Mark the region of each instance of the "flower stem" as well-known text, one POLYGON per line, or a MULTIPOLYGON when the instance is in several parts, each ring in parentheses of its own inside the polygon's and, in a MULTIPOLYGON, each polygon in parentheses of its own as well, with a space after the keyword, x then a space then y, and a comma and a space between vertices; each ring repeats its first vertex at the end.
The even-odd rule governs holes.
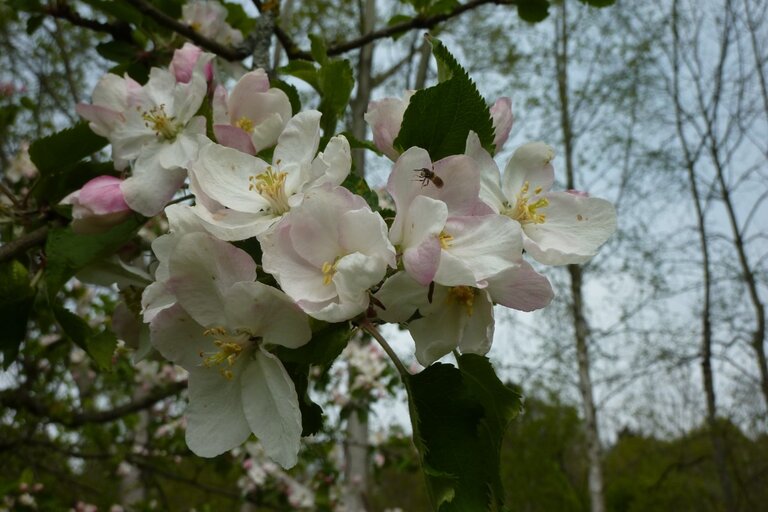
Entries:
POLYGON ((367 320, 366 320, 360 324, 360 328, 368 333, 379 343, 390 358, 395 366, 400 376, 404 383, 408 384, 408 379, 411 375, 397 355, 386 340, 374 325, 367 320))

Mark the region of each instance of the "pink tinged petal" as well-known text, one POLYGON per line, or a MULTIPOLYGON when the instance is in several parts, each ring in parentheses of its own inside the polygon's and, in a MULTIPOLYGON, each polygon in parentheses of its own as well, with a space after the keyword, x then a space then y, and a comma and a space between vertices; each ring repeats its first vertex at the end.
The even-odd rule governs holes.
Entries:
POLYGON ((421 307, 428 303, 428 287, 421 285, 406 272, 398 272, 384 282, 381 288, 374 294, 375 298, 384 305, 385 309, 375 306, 379 317, 388 322, 399 323, 406 321, 421 307))
POLYGON ((242 86, 247 73, 234 88, 228 102, 230 117, 230 123, 234 124, 243 118, 252 121, 254 125, 259 124, 270 115, 275 114, 283 121, 284 126, 292 116, 292 111, 289 98, 282 90, 275 88, 269 89, 267 80, 265 89, 246 91, 242 86))
POLYGON ((261 235, 271 228, 280 218, 269 214, 259 215, 234 210, 221 207, 213 211, 197 203, 192 210, 204 227, 204 230, 224 241, 236 241, 243 240, 261 235))
POLYGON ((257 191, 251 189, 252 177, 266 171, 268 164, 262 160, 239 151, 216 144, 209 144, 201 149, 197 159, 190 168, 199 186, 211 198, 217 201, 222 205, 241 212, 260 213, 269 209, 270 205, 257 191))
POLYGON ((169 70, 173 73, 177 81, 183 83, 188 83, 191 79, 196 64, 202 53, 202 49, 190 43, 185 43, 181 49, 175 49, 172 60, 169 66, 169 70))
POLYGON ((315 186, 327 183, 338 186, 346 179, 351 169, 351 153, 349 144, 346 138, 342 134, 332 138, 326 146, 324 151, 318 154, 312 163, 310 174, 314 180, 307 185, 315 186))
POLYGON ((581 197, 565 192, 545 194, 550 204, 540 211, 547 217, 542 224, 528 223, 522 227, 526 236, 524 243, 525 249, 533 258, 542 263, 551 265, 580 264, 585 262, 595 255, 598 249, 616 230, 616 210, 610 202, 599 198, 581 197))
POLYGON ((528 312, 544 308, 550 303, 554 296, 551 284, 546 277, 535 271, 527 262, 523 261, 519 267, 509 269, 487 280, 489 284, 487 290, 494 302, 516 310, 528 312))
POLYGON ((273 162, 294 163, 302 166, 309 165, 315 156, 318 148, 320 137, 320 112, 313 110, 298 113, 289 121, 279 138, 273 157, 273 162))
POLYGON ((213 129, 218 143, 224 146, 232 148, 251 155, 256 155, 256 150, 252 142, 250 134, 238 127, 227 124, 214 124, 213 129))
POLYGON ((481 185, 479 193, 481 200, 491 207, 494 213, 500 213, 504 208, 504 204, 507 200, 501 188, 501 177, 498 167, 492 157, 482 146, 476 133, 471 131, 470 132, 467 139, 465 154, 474 160, 480 172, 481 178, 481 185))
POLYGON ((125 200, 132 210, 136 211, 147 217, 151 217, 160 213, 168 202, 184 183, 186 176, 186 171, 180 168, 170 169, 163 169, 156 162, 140 160, 136 162, 133 170, 134 174, 121 184, 121 189, 125 200))
POLYGON ((230 121, 228 107, 228 94, 226 88, 219 84, 214 90, 212 101, 213 115, 213 124, 230 124, 230 121))
POLYGON ((387 236, 387 227, 382 217, 378 213, 372 212, 367 206, 360 209, 345 212, 338 221, 339 225, 339 243, 345 253, 357 252, 380 259, 383 265, 388 265, 392 268, 396 268, 396 253, 387 236))
POLYGON ((418 178, 418 170, 425 168, 432 169, 432 163, 427 151, 421 148, 413 147, 404 152, 397 160, 388 180, 387 189, 395 203, 396 217, 390 229, 390 238, 393 243, 398 244, 402 241, 403 233, 403 224, 411 203, 417 195, 421 195, 421 184, 418 178))
POLYGON ((379 258, 359 253, 354 253, 341 257, 336 264, 336 271, 333 277, 333 283, 336 288, 340 302, 354 302, 358 304, 361 312, 368 306, 368 290, 383 279, 386 272, 386 263, 379 258))
POLYGON ((273 113, 262 118, 260 122, 255 126, 251 135, 251 141, 257 153, 263 150, 271 147, 275 145, 289 118, 282 118, 279 114, 273 113))
POLYGON ((468 316, 467 321, 461 334, 458 346, 460 352, 482 355, 486 354, 489 350, 493 341, 494 329, 494 323, 493 305, 490 298, 485 290, 479 290, 475 295, 472 308, 472 314, 468 316))
POLYGON ((409 274, 421 285, 427 285, 434 280, 440 260, 442 250, 440 244, 439 239, 436 237, 424 241, 419 245, 406 249, 403 254, 403 262, 405 270, 409 274))
POLYGON ((453 155, 434 163, 434 173, 441 178, 443 183, 443 187, 427 186, 422 188, 424 194, 447 203, 449 215, 453 216, 462 215, 482 215, 493 213, 490 207, 479 199, 480 183, 480 170, 473 159, 464 155, 453 155))
POLYGON ((367 112, 363 117, 372 130, 374 143, 378 149, 393 161, 397 160, 399 156, 399 152, 392 146, 399 133, 403 119, 404 113, 408 106, 411 94, 406 93, 405 99, 389 98, 385 98, 379 101, 374 101, 369 103, 367 112))
POLYGON ((260 239, 263 252, 262 262, 264 270, 274 276, 282 288, 295 301, 308 300, 312 302, 321 302, 333 299, 337 295, 334 287, 323 284, 324 276, 321 270, 310 263, 297 253, 292 244, 290 235, 291 225, 286 222, 282 222, 275 226, 274 230, 263 235, 260 239))
POLYGON ((494 275, 518 264, 522 258, 523 242, 519 223, 501 215, 489 215, 480 217, 460 217, 448 218, 444 232, 453 238, 447 241, 435 281, 448 286, 464 285, 477 286, 488 277, 494 275), (472 282, 466 282, 468 270, 473 277, 472 282))
POLYGON ((243 410, 249 427, 262 444, 268 456, 286 469, 295 465, 297 461, 302 430, 301 417, 297 395, 293 382, 280 361, 273 355, 259 348, 255 353, 252 359, 244 369, 240 382, 242 396, 248 398, 243 401, 243 410))
POLYGON ((234 87, 230 96, 229 105, 247 104, 254 94, 262 93, 268 91, 270 86, 268 76, 264 69, 259 68, 243 75, 238 81, 234 87))
POLYGON ((177 304, 156 313, 150 324, 150 331, 151 343, 160 353, 163 357, 183 367, 188 370, 196 368, 202 364, 202 360, 199 354, 203 351, 210 351, 214 346, 210 338, 203 335, 205 328, 196 322, 177 304))
POLYGON ((502 182, 502 188, 506 197, 513 203, 527 181, 529 185, 529 194, 534 194, 536 189, 540 188, 544 192, 548 191, 554 182, 554 169, 551 163, 555 156, 555 150, 543 142, 530 142, 520 147, 516 150, 506 166, 502 182))
POLYGON ((405 226, 404 237, 402 244, 404 249, 403 260, 405 269, 422 285, 428 285, 434 278, 440 261, 441 247, 439 236, 445 226, 448 214, 447 207, 443 202, 423 196, 418 196, 411 205, 408 214, 408 220, 405 226))
POLYGON ((80 189, 79 200, 80 204, 88 208, 94 215, 100 215, 119 212, 123 212, 130 209, 127 204, 120 189, 120 185, 123 180, 112 176, 99 176, 89 181, 80 189))
POLYGON ((122 113, 102 106, 78 103, 75 108, 78 115, 89 121, 89 126, 95 134, 105 137, 109 137, 114 129, 125 119, 122 113))
POLYGON ((180 305, 199 323, 207 327, 227 326, 227 302, 225 298, 228 291, 237 281, 254 281, 256 277, 255 263, 247 253, 229 244, 204 233, 192 233, 183 236, 174 248, 169 261, 170 278, 169 285, 175 294, 180 305))
POLYGON ((433 307, 427 308, 429 311, 425 313, 423 307, 422 312, 425 316, 409 323, 408 328, 415 342, 415 355, 420 364, 428 366, 458 347, 463 332, 468 319, 467 313, 465 308, 447 300, 447 288, 438 286, 434 291, 433 300, 433 307))
POLYGON ((301 311, 287 295, 277 289, 258 282, 240 282, 235 284, 226 292, 225 301, 227 324, 230 328, 245 330, 255 336, 261 337, 264 343, 296 348, 307 343, 311 337, 311 332, 307 316, 301 311))
MULTIPOLYGON (((234 375, 232 379, 225 378, 216 367, 198 367, 190 369, 188 390, 189 404, 185 412, 187 420, 186 441, 190 449, 197 455, 203 457, 214 457, 240 445, 246 441, 252 432, 244 412, 244 398, 242 393, 244 369, 253 364, 249 354, 241 354, 230 369, 234 375)), ((249 396, 248 401, 254 399, 249 396)))
POLYGON ((497 152, 501 150, 508 138, 513 124, 514 118, 511 108, 511 99, 507 97, 500 97, 490 109, 495 135, 493 142, 497 152))

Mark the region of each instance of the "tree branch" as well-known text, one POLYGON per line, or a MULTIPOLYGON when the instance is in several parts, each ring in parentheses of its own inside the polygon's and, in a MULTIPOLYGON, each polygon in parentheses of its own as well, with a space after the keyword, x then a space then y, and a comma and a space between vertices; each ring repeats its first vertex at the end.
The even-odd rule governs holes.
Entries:
POLYGON ((144 0, 125 0, 143 14, 151 18, 161 25, 172 30, 196 43, 197 45, 218 55, 230 61, 238 61, 247 57, 251 54, 251 50, 245 47, 235 48, 223 45, 202 35, 189 26, 169 16, 144 0))
POLYGON ((42 7, 43 13, 53 17, 69 21, 71 24, 98 32, 105 33, 111 35, 114 39, 133 43, 131 35, 131 28, 129 24, 125 22, 113 23, 105 23, 90 19, 84 18, 76 11, 72 9, 70 5, 64 1, 56 1, 48 4, 42 7))
POLYGON ((47 238, 49 226, 45 225, 18 238, 0 246, 0 263, 14 258, 27 250, 44 243, 47 238))
POLYGON ((137 399, 112 409, 101 411, 79 411, 71 413, 65 413, 55 412, 53 408, 37 400, 32 396, 19 389, 6 390, 0 393, 0 404, 7 407, 25 410, 39 417, 47 418, 51 421, 72 428, 79 427, 86 424, 96 424, 107 423, 148 408, 158 402, 175 395, 182 391, 187 385, 186 380, 170 384, 151 393, 142 398, 137 399))

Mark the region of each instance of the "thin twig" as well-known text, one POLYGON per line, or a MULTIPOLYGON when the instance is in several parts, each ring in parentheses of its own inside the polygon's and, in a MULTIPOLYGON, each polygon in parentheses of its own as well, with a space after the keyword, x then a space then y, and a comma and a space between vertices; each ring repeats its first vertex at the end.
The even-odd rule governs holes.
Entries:
POLYGON ((74 25, 95 31, 109 34, 116 40, 133 43, 131 36, 131 28, 129 24, 124 22, 114 23, 105 23, 90 19, 84 18, 67 3, 63 1, 58 1, 49 3, 42 8, 43 13, 50 15, 55 18, 64 19, 74 25))
POLYGON ((402 362, 386 340, 374 325, 367 319, 360 324, 360 328, 370 334, 382 347, 394 364, 404 383, 408 383, 408 378, 411 377, 411 373, 406 368, 402 362))
POLYGON ((35 230, 5 244, 0 247, 0 263, 14 258, 27 250, 44 243, 47 238, 50 226, 46 225, 35 230))

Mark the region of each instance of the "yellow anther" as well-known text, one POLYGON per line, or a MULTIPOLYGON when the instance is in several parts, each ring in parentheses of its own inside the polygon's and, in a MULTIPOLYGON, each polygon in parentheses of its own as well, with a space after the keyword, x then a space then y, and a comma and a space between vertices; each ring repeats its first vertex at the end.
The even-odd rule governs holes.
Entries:
POLYGON ((336 272, 337 268, 336 267, 337 263, 324 262, 322 267, 323 279, 323 285, 331 285, 333 277, 336 272))
POLYGON ((230 368, 233 367, 241 353, 245 350, 250 342, 250 335, 246 332, 238 330, 231 332, 222 327, 213 327, 206 330, 202 333, 206 336, 216 336, 221 338, 214 339, 213 344, 219 349, 214 352, 206 352, 202 351, 199 353, 204 367, 224 366, 218 369, 224 377, 230 381, 233 377, 233 373, 230 368))
POLYGON ((285 189, 285 183, 287 176, 287 172, 276 172, 272 166, 267 166, 266 170, 260 174, 249 177, 249 190, 258 192, 261 196, 269 202, 273 214, 278 215, 285 213, 290 209, 285 189))
POLYGON ((246 117, 242 117, 234 124, 239 128, 249 133, 252 133, 254 128, 254 124, 252 120, 246 117))
MULTIPOLYGON (((549 200, 543 197, 538 198, 535 202, 529 203, 530 199, 529 194, 530 185, 527 180, 521 188, 517 196, 517 200, 514 208, 507 208, 503 213, 523 224, 528 223, 534 223, 539 224, 544 223, 546 219, 546 215, 536 211, 544 208, 549 205, 549 200)), ((543 191, 542 187, 537 187, 534 191, 534 195, 538 195, 543 191)))
POLYGON ((475 289, 468 286, 456 286, 449 289, 446 301, 449 303, 453 302, 463 306, 466 310, 468 316, 472 316, 473 312, 473 305, 475 294, 475 289))
POLYGON ((142 113, 142 117, 145 122, 145 126, 153 130, 157 136, 161 137, 167 140, 173 140, 180 130, 181 125, 175 122, 175 116, 168 116, 165 111, 165 105, 162 104, 142 113))
POLYGON ((440 233, 439 238, 440 244, 442 249, 448 249, 452 244, 453 239, 454 239, 452 235, 448 234, 443 231, 443 232, 440 233))

